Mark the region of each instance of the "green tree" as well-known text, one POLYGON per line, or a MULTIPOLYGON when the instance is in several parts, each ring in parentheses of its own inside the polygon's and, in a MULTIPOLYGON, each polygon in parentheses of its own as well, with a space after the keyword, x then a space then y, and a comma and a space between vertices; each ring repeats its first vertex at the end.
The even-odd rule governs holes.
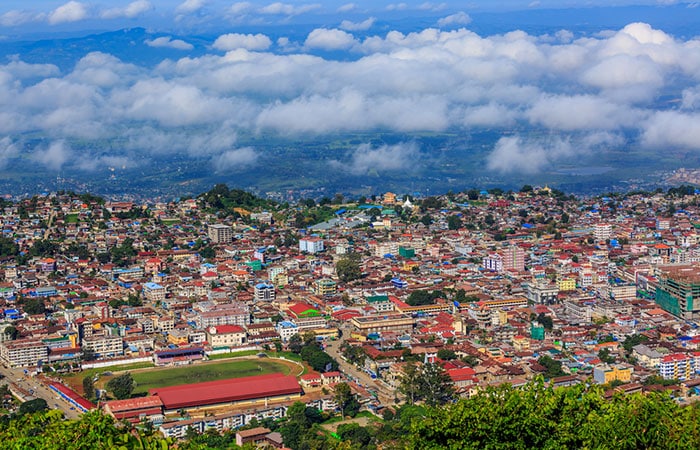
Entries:
POLYGON ((413 405, 416 401, 420 399, 421 389, 421 374, 417 364, 410 362, 404 366, 402 375, 400 377, 400 383, 398 388, 399 392, 405 396, 408 404, 413 405))
POLYGON ((407 298, 406 303, 412 306, 419 306, 423 305, 434 304, 436 299, 445 297, 444 293, 439 290, 430 291, 424 290, 414 290, 407 298))
POLYGON ((93 399, 95 396, 95 388, 93 379, 94 378, 90 375, 83 377, 82 384, 85 397, 85 398, 89 399, 93 399))
POLYGON ((360 405, 355 396, 352 392, 349 385, 346 383, 337 383, 334 388, 334 399, 341 411, 341 416, 344 417, 347 415, 354 417, 359 411, 360 405))
POLYGON ((438 349, 437 356, 438 358, 444 361, 457 359, 457 357, 456 353, 452 350, 451 350, 443 348, 439 350, 438 349))
POLYGON ((294 353, 298 354, 300 353, 303 346, 303 344, 301 336, 297 333, 296 333, 289 338, 288 345, 289 350, 294 353))
POLYGON ((546 329, 546 330, 551 331, 553 327, 553 319, 543 313, 540 313, 537 317, 536 321, 546 329))
POLYGON ((509 448, 519 449, 542 448, 552 449, 569 448, 648 449, 657 448, 674 449, 699 448, 700 442, 700 410, 696 407, 681 407, 667 395, 652 393, 648 394, 616 395, 610 400, 606 400, 601 389, 583 384, 568 388, 547 388, 541 380, 518 389, 506 384, 496 388, 488 388, 475 396, 443 407, 429 409, 425 414, 413 419, 409 438, 404 448, 413 449, 458 449, 509 448))
POLYGON ((133 258, 137 253, 136 249, 133 246, 134 240, 131 238, 125 238, 123 242, 119 245, 111 248, 110 252, 112 261, 115 265, 120 266, 124 266, 128 264, 131 258, 133 258))
POLYGON ((648 337, 644 335, 640 334, 635 334, 626 337, 622 345, 628 355, 632 353, 633 347, 648 341, 648 337))
POLYGON ((207 246, 202 248, 199 251, 200 256, 205 259, 211 259, 215 258, 216 254, 215 250, 211 247, 207 246))
POLYGON ((117 399, 125 399, 130 398, 134 388, 134 382, 133 378, 130 373, 126 373, 111 379, 107 384, 107 388, 112 392, 117 399))
POLYGON ((340 280, 344 282, 350 282, 361 278, 362 274, 360 255, 356 253, 351 253, 337 261, 336 266, 336 272, 340 280))
POLYGON ((347 441, 361 448, 366 448, 372 440, 372 436, 365 426, 363 427, 356 423, 348 423, 346 424, 342 424, 338 426, 336 433, 343 441, 347 441))
POLYGON ((8 325, 3 331, 3 332, 10 340, 14 340, 18 338, 19 336, 19 330, 15 327, 12 325, 8 325))
POLYGON ((29 414, 41 411, 47 410, 48 406, 47 402, 41 398, 30 400, 22 403, 20 406, 18 411, 20 415, 29 414))
POLYGON ((420 389, 421 395, 428 406, 433 406, 442 405, 450 401, 454 398, 455 390, 451 379, 444 369, 439 364, 433 363, 427 363, 422 366, 420 381, 420 389))
POLYGON ((43 298, 31 298, 25 300, 22 304, 22 308, 26 313, 31 315, 42 314, 46 313, 46 307, 43 298))
POLYGON ((13 257, 19 254, 19 246, 11 238, 5 237, 0 237, 0 257, 13 257))
POLYGON ((82 351, 82 360, 85 361, 93 361, 97 358, 96 357, 95 351, 89 348, 83 348, 82 351))
POLYGON ((462 226, 462 221, 461 219, 458 215, 454 214, 456 215, 451 215, 449 216, 447 222, 449 231, 450 230, 457 230, 461 228, 462 226))
POLYGON ((602 362, 610 364, 614 363, 616 360, 616 358, 610 354, 610 350, 607 348, 602 348, 598 353, 598 357, 602 362))
POLYGON ((567 373, 563 371, 561 362, 553 359, 547 355, 543 355, 538 359, 538 363, 543 366, 547 369, 544 375, 546 379, 550 379, 555 377, 562 376, 567 373))

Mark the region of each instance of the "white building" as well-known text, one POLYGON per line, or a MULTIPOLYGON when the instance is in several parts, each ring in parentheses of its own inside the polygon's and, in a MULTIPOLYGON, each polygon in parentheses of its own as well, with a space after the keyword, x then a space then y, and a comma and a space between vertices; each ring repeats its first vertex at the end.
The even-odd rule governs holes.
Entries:
POLYGON ((299 248, 300 252, 315 253, 324 251, 324 242, 321 238, 314 236, 299 239, 299 248))
POLYGON ((275 286, 271 283, 257 283, 254 288, 254 298, 256 302, 269 302, 274 301, 276 297, 275 286))
POLYGON ((83 350, 91 350, 96 355, 102 357, 109 357, 122 356, 124 353, 124 346, 122 338, 119 336, 106 336, 92 335, 94 336, 83 338, 82 345, 83 350))
POLYGON ((33 339, 20 339, 22 340, 8 341, 0 343, 0 359, 7 365, 11 367, 21 367, 36 366, 40 360, 46 362, 48 359, 48 348, 41 340, 33 339))

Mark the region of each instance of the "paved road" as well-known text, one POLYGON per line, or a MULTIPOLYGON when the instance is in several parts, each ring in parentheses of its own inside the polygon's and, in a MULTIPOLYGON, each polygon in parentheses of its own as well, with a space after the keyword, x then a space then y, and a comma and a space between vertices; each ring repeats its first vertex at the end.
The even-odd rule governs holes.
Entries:
POLYGON ((0 384, 15 385, 35 398, 42 398, 46 401, 50 408, 62 410, 67 419, 80 419, 81 413, 46 385, 42 383, 40 379, 33 377, 24 374, 24 370, 20 368, 8 368, 0 365, 0 372, 5 378, 0 380, 0 384))
POLYGON ((357 380, 367 389, 376 392, 379 400, 382 405, 393 405, 396 394, 395 390, 380 380, 371 378, 370 375, 343 359, 342 355, 340 351, 340 347, 350 333, 349 330, 343 330, 343 337, 335 341, 328 341, 325 347, 325 351, 338 362, 340 370, 347 375, 357 380))

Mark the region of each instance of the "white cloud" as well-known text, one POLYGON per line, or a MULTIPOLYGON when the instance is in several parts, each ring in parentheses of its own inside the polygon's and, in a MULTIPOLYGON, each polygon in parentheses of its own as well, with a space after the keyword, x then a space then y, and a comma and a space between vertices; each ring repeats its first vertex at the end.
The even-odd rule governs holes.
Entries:
POLYGON ((618 105, 605 99, 588 95, 580 95, 576 96, 546 96, 535 102, 525 116, 535 125, 541 125, 547 128, 567 131, 597 129, 604 130, 611 130, 633 125, 640 119, 639 114, 630 108, 618 105))
MULTIPOLYGON (((589 155, 625 144, 660 151, 675 147, 699 151, 700 49, 697 39, 678 39, 639 23, 622 29, 595 36, 535 36, 519 31, 498 35, 481 36, 464 28, 445 30, 430 28, 410 33, 387 31, 360 40, 344 30, 318 28, 301 41, 278 36, 275 47, 266 35, 229 34, 219 37, 206 55, 163 60, 158 66, 129 64, 103 52, 88 53, 72 67, 62 70, 50 64, 29 64, 18 57, 8 58, 0 67, 0 136, 41 135, 52 141, 70 143, 72 138, 111 140, 127 144, 115 146, 115 152, 156 154, 178 153, 213 161, 236 147, 236 134, 275 133, 286 136, 348 132, 440 132, 446 130, 468 131, 474 127, 505 129, 532 127, 561 136, 561 141, 503 138, 488 159, 491 169, 503 173, 519 170, 533 174, 581 151, 589 155), (307 53, 317 50, 352 51, 352 58, 327 58, 307 53), (659 104, 659 94, 677 101, 659 104)), ((150 46, 191 49, 191 44, 165 35, 145 42, 150 46)), ((77 152, 52 150, 54 155, 76 158, 77 152)), ((47 147, 35 152, 52 161, 47 147)), ((249 5, 239 11, 255 12, 257 7, 249 5)), ((298 10, 276 7, 286 14, 298 10)), ((17 139, 14 148, 24 148, 17 139)))
POLYGON ((206 0, 185 0, 176 7, 176 12, 184 14, 190 14, 198 11, 203 8, 206 4, 206 0))
POLYGON ((56 24, 80 21, 88 17, 88 10, 85 4, 72 0, 65 4, 60 6, 51 12, 48 17, 48 22, 51 24, 56 24))
POLYGON ((257 163, 259 156, 253 148, 249 147, 242 148, 226 151, 216 156, 212 159, 212 163, 217 173, 236 172, 249 168, 257 163))
POLYGON ((415 143, 401 143, 394 145, 383 145, 379 147, 373 147, 369 144, 361 144, 351 153, 345 162, 335 160, 331 161, 331 166, 339 170, 346 170, 350 173, 357 176, 387 172, 394 172, 408 170, 413 170, 418 167, 418 163, 422 158, 419 148, 415 143))
POLYGON ((123 18, 135 18, 153 9, 153 5, 147 0, 136 0, 121 8, 111 8, 106 10, 101 13, 101 17, 106 19, 123 18))
POLYGON ((36 151, 33 157, 35 161, 43 165, 47 168, 51 170, 57 171, 61 169, 63 165, 67 163, 72 158, 72 150, 66 145, 64 141, 56 141, 51 143, 47 149, 36 151))
POLYGON ((682 98, 681 107, 687 110, 700 109, 700 86, 696 86, 683 90, 682 94, 682 98))
POLYGON ((377 19, 373 17, 369 17, 369 18, 363 21, 359 22, 354 22, 347 20, 343 20, 339 26, 339 28, 344 30, 351 31, 363 31, 367 30, 373 26, 376 20, 377 19))
POLYGON ((213 47, 218 50, 227 51, 241 48, 253 51, 260 51, 268 49, 273 44, 269 37, 263 34, 246 34, 230 33, 218 37, 213 44, 213 47))
POLYGON ((697 126, 700 121, 700 114, 696 113, 684 113, 676 111, 660 111, 654 113, 650 118, 648 122, 643 125, 642 143, 648 147, 665 150, 665 151, 676 148, 695 150, 700 150, 700 127, 697 126))
POLYGON ((311 49, 334 50, 345 50, 350 48, 356 44, 355 38, 350 34, 344 31, 336 29, 331 29, 319 28, 311 31, 305 41, 304 46, 311 49))
POLYGON ((231 5, 228 11, 231 14, 236 15, 240 15, 248 13, 254 10, 255 6, 250 2, 238 2, 231 5))
POLYGON ((461 11, 454 14, 449 15, 438 20, 438 25, 441 27, 445 27, 465 25, 471 23, 472 19, 467 13, 461 11))
POLYGON ((429 2, 425 2, 417 6, 419 10, 428 11, 441 11, 447 8, 448 7, 447 3, 441 3, 437 4, 429 2))
POLYGON ((262 14, 273 15, 294 16, 322 8, 320 4, 305 4, 297 6, 279 2, 275 2, 263 7, 257 11, 262 14))
POLYGON ((0 26, 11 27, 21 25, 27 23, 40 21, 45 19, 45 14, 27 11, 14 10, 10 10, 0 15, 0 26))
POLYGON ((388 11, 400 11, 408 9, 408 4, 403 2, 402 3, 392 4, 387 5, 385 9, 388 11))
POLYGON ((337 10, 339 12, 349 12, 354 10, 357 9, 357 5, 354 3, 348 3, 340 6, 337 10))
POLYGON ((164 36, 149 40, 144 40, 145 44, 151 47, 158 48, 170 48, 180 50, 191 50, 195 47, 193 45, 183 40, 177 39, 173 39, 169 36, 164 36))
POLYGON ((10 160, 18 156, 20 151, 10 137, 6 136, 0 140, 0 168, 5 168, 10 160))
POLYGON ((346 89, 341 92, 330 96, 316 95, 298 98, 286 103, 277 102, 264 109, 258 116, 258 126, 263 129, 273 129, 286 134, 307 133, 325 133, 337 131, 389 129, 399 131, 443 131, 449 124, 446 99, 432 96, 425 96, 413 98, 405 98, 389 96, 367 96, 358 92, 346 89))
POLYGON ((570 155, 573 151, 570 142, 557 138, 546 141, 527 141, 518 136, 514 137, 503 137, 499 139, 492 152, 488 157, 487 165, 489 169, 504 174, 515 173, 532 174, 540 172, 561 157, 570 155))
POLYGON ((496 103, 488 103, 490 104, 471 107, 466 110, 464 116, 463 124, 468 127, 506 127, 515 124, 518 117, 518 112, 504 105, 496 103))

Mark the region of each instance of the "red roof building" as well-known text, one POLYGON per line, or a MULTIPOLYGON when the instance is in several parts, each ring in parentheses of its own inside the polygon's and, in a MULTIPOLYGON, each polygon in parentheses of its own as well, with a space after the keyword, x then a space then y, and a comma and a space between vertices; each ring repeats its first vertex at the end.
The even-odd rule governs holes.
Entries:
POLYGON ((112 415, 115 419, 120 420, 124 419, 135 422, 140 420, 140 418, 150 416, 163 414, 163 404, 159 396, 148 396, 122 400, 116 400, 105 402, 102 406, 105 412, 112 415))
POLYGON ((221 404, 247 401, 256 399, 293 398, 301 395, 302 390, 296 378, 278 373, 248 377, 227 379, 223 380, 150 389, 149 395, 158 395, 161 399, 166 410, 172 411, 184 408, 203 407, 221 404))

